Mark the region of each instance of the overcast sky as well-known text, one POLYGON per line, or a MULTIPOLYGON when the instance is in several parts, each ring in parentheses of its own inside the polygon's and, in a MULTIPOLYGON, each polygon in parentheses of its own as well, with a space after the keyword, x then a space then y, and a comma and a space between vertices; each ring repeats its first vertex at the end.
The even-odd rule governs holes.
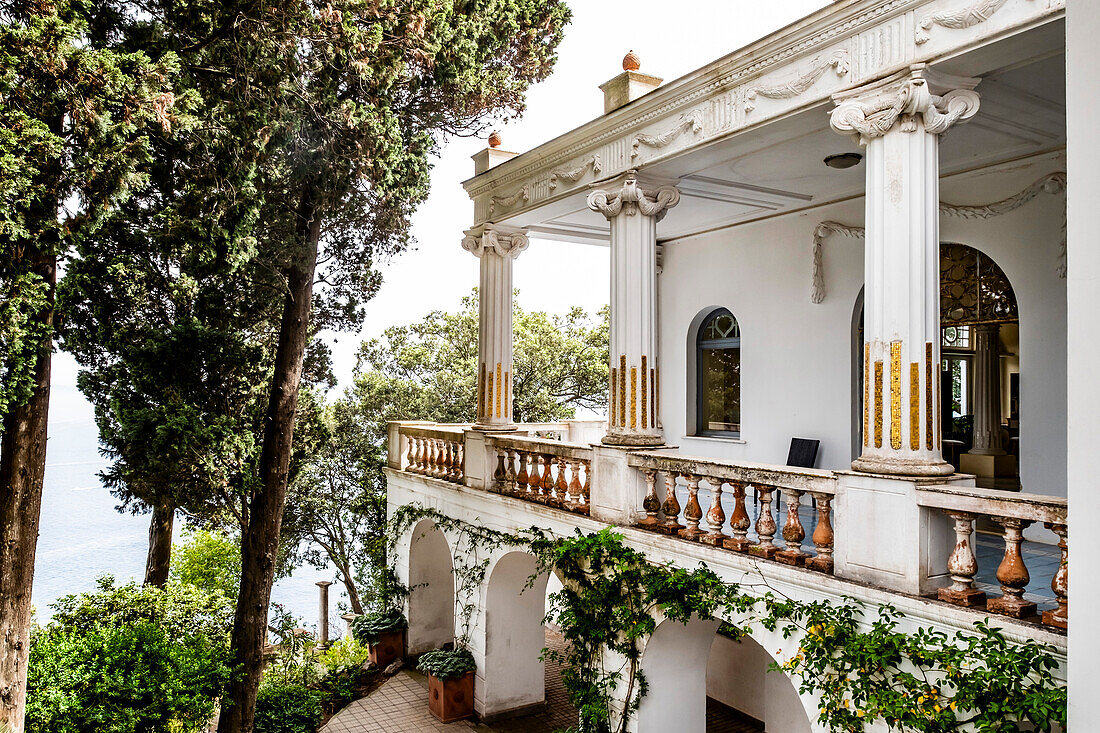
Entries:
MULTIPOLYGON (((621 71, 621 58, 631 49, 641 58, 641 71, 671 81, 807 15, 830 0, 684 0, 677 2, 650 0, 568 0, 574 14, 559 50, 559 60, 550 79, 530 89, 525 117, 500 127, 504 149, 521 153, 601 115, 603 103, 599 85, 621 71)), ((389 325, 413 322, 433 309, 453 309, 478 282, 478 260, 460 248, 461 233, 472 224, 473 206, 459 183, 474 174, 471 156, 486 145, 484 140, 458 139, 447 142, 433 168, 431 195, 412 220, 417 245, 383 267, 384 283, 377 297, 368 304, 361 334, 336 334, 330 340, 341 389, 349 384, 357 347, 362 339, 378 335, 389 325)), ((525 309, 563 312, 575 304, 593 311, 606 303, 610 292, 607 248, 532 239, 531 247, 516 260, 514 281, 525 309)), ((76 366, 69 355, 58 353, 55 362, 55 398, 50 417, 60 419, 89 416, 91 411, 75 391, 76 366)))

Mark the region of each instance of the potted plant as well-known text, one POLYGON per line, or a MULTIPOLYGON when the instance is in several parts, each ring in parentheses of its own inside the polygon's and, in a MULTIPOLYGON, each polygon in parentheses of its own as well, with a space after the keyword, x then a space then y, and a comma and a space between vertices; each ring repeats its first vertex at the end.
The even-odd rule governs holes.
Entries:
POLYGON ((374 612, 359 616, 352 621, 352 630, 354 638, 361 643, 367 644, 369 648, 369 659, 376 667, 384 668, 400 657, 404 656, 405 634, 408 624, 406 619, 399 609, 393 608, 387 610, 374 612))
POLYGON ((417 668, 429 676, 429 711, 444 724, 469 717, 473 714, 474 695, 473 690, 475 663, 472 655, 466 648, 455 650, 436 650, 427 652, 420 657, 417 668))

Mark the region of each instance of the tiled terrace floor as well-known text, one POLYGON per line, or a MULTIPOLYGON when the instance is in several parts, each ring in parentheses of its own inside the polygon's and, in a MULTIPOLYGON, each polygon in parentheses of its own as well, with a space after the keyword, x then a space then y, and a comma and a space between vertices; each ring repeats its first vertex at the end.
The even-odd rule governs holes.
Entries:
MULTIPOLYGON (((577 725, 577 712, 570 704, 562 682, 560 665, 549 660, 546 664, 546 695, 548 706, 545 712, 504 721, 488 726, 466 721, 444 724, 433 717, 427 709, 427 678, 412 670, 402 670, 367 697, 354 702, 335 716, 321 729, 320 733, 403 733, 476 731, 480 733, 550 733, 577 725)), ((707 733, 759 733, 761 728, 742 718, 728 707, 708 699, 707 716, 707 733)), ((565 643, 560 634, 547 630, 546 643, 549 648, 563 649, 565 643)))

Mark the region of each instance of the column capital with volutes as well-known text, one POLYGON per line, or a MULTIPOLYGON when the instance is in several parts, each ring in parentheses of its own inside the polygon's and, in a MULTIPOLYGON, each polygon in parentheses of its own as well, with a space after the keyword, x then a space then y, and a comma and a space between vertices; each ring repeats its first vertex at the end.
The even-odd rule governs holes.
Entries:
POLYGON ((865 146, 871 139, 884 136, 896 127, 907 133, 916 130, 916 118, 920 117, 925 131, 934 134, 942 134, 955 125, 971 118, 978 112, 980 95, 974 89, 981 79, 948 75, 930 69, 924 64, 916 64, 906 70, 878 82, 834 96, 833 100, 837 105, 831 114, 830 121, 833 130, 842 134, 851 134, 860 145, 865 146))
POLYGON ((621 214, 632 216, 640 213, 646 216, 653 216, 659 221, 669 209, 677 205, 680 199, 680 193, 676 187, 668 183, 649 180, 639 176, 637 170, 631 170, 618 177, 601 183, 587 197, 587 207, 611 219, 621 214))
POLYGON ((465 231, 461 244, 462 248, 480 258, 487 253, 493 253, 505 258, 514 259, 529 246, 529 240, 525 229, 499 226, 491 223, 465 231))

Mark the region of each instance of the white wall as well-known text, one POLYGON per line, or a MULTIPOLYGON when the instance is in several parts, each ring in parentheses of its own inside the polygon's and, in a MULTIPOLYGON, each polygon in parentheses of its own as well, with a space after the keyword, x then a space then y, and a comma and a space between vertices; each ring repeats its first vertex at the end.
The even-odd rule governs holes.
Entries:
POLYGON ((760 721, 764 721, 767 713, 765 705, 766 696, 765 679, 771 658, 763 648, 750 638, 739 642, 716 633, 708 659, 706 683, 708 696, 760 721))
POLYGON ((408 565, 408 585, 410 589, 407 641, 408 653, 414 655, 435 649, 454 641, 455 629, 453 563, 447 539, 431 520, 425 519, 420 521, 412 531, 408 565))
MULTIPOLYGON (((852 322, 855 303, 863 283, 863 241, 834 235, 824 244, 825 301, 817 306, 810 302, 812 233, 817 224, 828 219, 859 227, 863 224, 863 198, 665 243, 660 308, 662 415, 666 441, 686 453, 711 457, 785 463, 791 437, 820 439, 819 468, 846 469, 852 457, 852 322), (728 307, 738 319, 742 335, 742 442, 693 437, 694 337, 693 323, 702 312, 718 306, 728 307)), ((1063 206, 1063 197, 1043 194, 1019 210, 990 220, 941 219, 941 240, 965 243, 991 256, 1009 276, 1020 306, 1021 468, 1025 491, 1065 495, 1065 282, 1056 275, 1063 206)), ((984 204, 1013 195, 1046 173, 1066 169, 1062 153, 942 180, 941 197, 953 203, 984 204)))

